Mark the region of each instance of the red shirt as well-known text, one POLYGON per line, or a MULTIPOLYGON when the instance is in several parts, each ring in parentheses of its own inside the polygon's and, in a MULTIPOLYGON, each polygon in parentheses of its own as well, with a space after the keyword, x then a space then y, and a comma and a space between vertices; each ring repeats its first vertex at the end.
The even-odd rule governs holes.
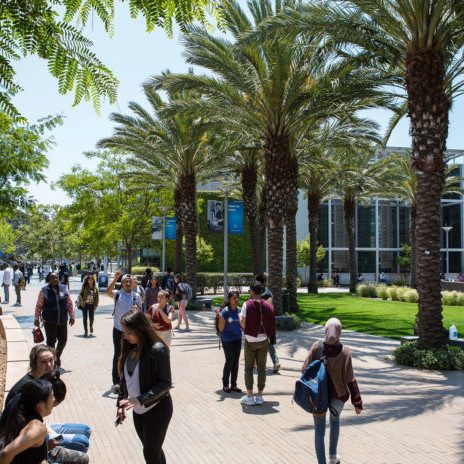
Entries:
MULTIPOLYGON (((156 311, 160 304, 154 304, 149 308, 148 313, 152 322, 156 324, 161 324, 162 328, 155 329, 159 331, 164 331, 171 330, 172 326, 171 322, 166 323, 161 315, 156 311)), ((174 312, 174 308, 168 304, 164 309, 158 308, 168 316, 170 312, 174 312)))

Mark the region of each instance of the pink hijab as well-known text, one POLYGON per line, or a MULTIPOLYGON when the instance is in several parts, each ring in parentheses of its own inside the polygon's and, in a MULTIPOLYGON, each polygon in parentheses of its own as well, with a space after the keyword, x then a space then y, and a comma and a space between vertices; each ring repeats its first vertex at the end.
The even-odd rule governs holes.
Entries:
POLYGON ((325 334, 324 343, 331 345, 335 345, 339 342, 340 334, 341 336, 342 327, 341 322, 336 318, 330 318, 325 325, 325 334))

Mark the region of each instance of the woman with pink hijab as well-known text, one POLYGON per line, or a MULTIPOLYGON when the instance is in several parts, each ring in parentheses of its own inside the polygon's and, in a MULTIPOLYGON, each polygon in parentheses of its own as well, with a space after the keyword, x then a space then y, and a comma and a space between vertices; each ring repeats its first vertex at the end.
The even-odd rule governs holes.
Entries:
MULTIPOLYGON (((325 325, 325 337, 323 341, 322 356, 326 358, 325 366, 329 377, 330 409, 330 430, 329 453, 329 464, 340 464, 340 459, 337 454, 337 448, 340 429, 340 416, 346 401, 350 396, 356 412, 359 416, 363 408, 361 397, 352 367, 351 353, 349 347, 342 345, 339 341, 342 329, 341 322, 336 318, 330 318, 325 325)), ((326 414, 313 414, 315 427, 315 446, 318 464, 326 464, 326 458, 324 440, 326 424, 326 414)), ((318 358, 319 342, 314 342, 302 367, 302 371, 312 362, 318 358)))

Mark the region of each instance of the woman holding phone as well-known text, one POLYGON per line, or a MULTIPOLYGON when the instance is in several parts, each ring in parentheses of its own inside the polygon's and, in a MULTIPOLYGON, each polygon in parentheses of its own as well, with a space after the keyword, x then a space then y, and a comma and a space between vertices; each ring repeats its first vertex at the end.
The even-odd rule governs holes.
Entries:
POLYGON ((154 304, 148 309, 147 318, 151 323, 152 327, 156 330, 158 335, 168 347, 170 347, 172 336, 172 320, 174 313, 174 307, 169 304, 169 299, 170 295, 168 291, 162 289, 158 294, 158 304, 154 304))
POLYGON ((121 385, 117 402, 117 423, 121 423, 125 417, 125 411, 133 409, 134 426, 143 446, 143 452, 146 464, 165 464, 166 460, 162 447, 173 412, 172 400, 169 392, 172 385, 170 363, 169 349, 151 326, 145 315, 141 311, 132 309, 122 316, 121 321, 123 336, 118 366, 119 373, 121 377, 121 385))

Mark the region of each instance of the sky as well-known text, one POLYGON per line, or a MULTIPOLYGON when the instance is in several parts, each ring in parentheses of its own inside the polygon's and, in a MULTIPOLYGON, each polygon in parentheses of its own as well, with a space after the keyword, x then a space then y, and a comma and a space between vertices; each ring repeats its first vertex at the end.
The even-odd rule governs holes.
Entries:
MULTIPOLYGON (((111 38, 104 30, 97 17, 86 28, 85 35, 95 43, 92 49, 103 63, 112 70, 120 82, 118 90, 118 101, 114 106, 102 101, 100 116, 96 113, 91 102, 83 102, 73 108, 73 93, 59 95, 57 81, 48 73, 47 62, 36 57, 28 57, 14 64, 17 74, 16 79, 25 90, 13 98, 14 103, 21 113, 31 122, 48 115, 61 114, 65 117, 64 124, 53 130, 54 146, 47 154, 50 164, 45 172, 47 183, 42 182, 31 186, 30 192, 40 204, 66 204, 70 201, 62 190, 52 190, 50 184, 64 174, 69 172, 72 166, 79 164, 89 169, 94 169, 96 161, 85 159, 83 152, 94 150, 97 140, 112 135, 113 125, 108 116, 113 112, 127 112, 127 102, 134 101, 145 104, 141 86, 148 78, 168 69, 173 72, 188 72, 189 66, 184 62, 178 30, 170 40, 162 29, 156 29, 150 33, 146 32, 144 18, 131 19, 127 3, 114 2, 118 5, 116 12, 114 34, 111 38)), ((451 113, 448 143, 448 149, 464 149, 464 101, 462 98, 455 103, 451 113)), ((398 147, 409 147, 411 142, 408 133, 408 122, 405 118, 393 132, 388 145, 398 147)), ((367 111, 367 116, 377 121, 383 130, 387 127, 388 113, 380 110, 367 111)))

